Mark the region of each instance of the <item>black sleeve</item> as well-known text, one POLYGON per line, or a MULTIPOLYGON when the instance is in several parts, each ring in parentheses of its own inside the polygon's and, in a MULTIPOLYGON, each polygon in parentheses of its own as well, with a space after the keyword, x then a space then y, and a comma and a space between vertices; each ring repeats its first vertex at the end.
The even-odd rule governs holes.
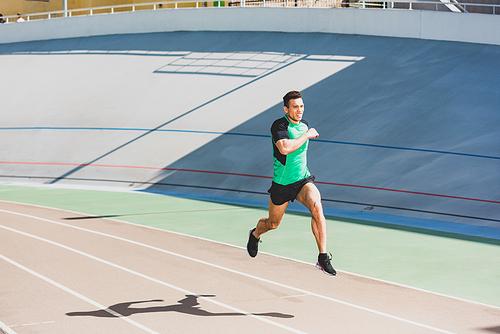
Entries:
POLYGON ((271 131, 272 137, 274 143, 282 139, 289 139, 288 126, 288 121, 284 118, 280 118, 273 123, 271 127, 271 131))

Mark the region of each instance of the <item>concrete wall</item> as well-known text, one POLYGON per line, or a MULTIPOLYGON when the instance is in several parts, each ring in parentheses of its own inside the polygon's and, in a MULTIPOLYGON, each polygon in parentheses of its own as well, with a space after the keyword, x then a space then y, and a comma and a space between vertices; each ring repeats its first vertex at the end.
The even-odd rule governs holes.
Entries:
POLYGON ((186 31, 259 31, 282 32, 313 32, 368 35, 477 43, 500 45, 500 20, 498 16, 481 14, 462 14, 430 11, 402 10, 317 8, 255 8, 224 8, 170 9, 98 15, 25 22, 21 24, 8 24, 0 25, 0 43, 4 43, 117 34, 186 31))

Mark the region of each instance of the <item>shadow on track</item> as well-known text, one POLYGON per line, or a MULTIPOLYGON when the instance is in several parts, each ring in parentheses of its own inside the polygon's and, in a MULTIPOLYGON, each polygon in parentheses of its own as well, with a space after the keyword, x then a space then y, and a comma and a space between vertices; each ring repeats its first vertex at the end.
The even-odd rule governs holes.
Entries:
MULTIPOLYGON (((175 312, 198 316, 244 316, 244 313, 214 313, 204 310, 197 305, 199 305, 198 298, 201 297, 215 297, 215 295, 186 295, 186 298, 179 300, 177 304, 163 306, 143 307, 135 308, 130 305, 137 304, 159 302, 163 302, 163 299, 119 303, 111 306, 107 309, 103 309, 94 311, 80 312, 70 312, 65 314, 69 316, 82 316, 105 317, 117 317, 116 312, 121 316, 127 317, 135 314, 142 313, 175 312)), ((253 315, 280 318, 293 318, 293 315, 285 314, 274 312, 270 312, 266 313, 253 313, 253 315)))

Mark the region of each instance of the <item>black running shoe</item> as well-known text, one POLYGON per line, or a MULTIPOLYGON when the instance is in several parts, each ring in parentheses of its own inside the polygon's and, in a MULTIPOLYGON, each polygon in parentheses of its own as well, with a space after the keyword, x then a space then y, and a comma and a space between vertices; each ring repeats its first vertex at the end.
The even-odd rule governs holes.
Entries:
POLYGON ((334 276, 337 274, 335 270, 332 266, 330 261, 332 260, 331 253, 329 257, 326 253, 320 253, 318 257, 318 261, 316 265, 317 268, 321 270, 326 274, 334 276))
POLYGON ((258 246, 260 239, 261 238, 257 239, 253 234, 253 231, 255 231, 255 227, 254 229, 250 230, 249 237, 247 245, 247 249, 248 253, 251 257, 256 257, 256 256, 258 252, 258 246))

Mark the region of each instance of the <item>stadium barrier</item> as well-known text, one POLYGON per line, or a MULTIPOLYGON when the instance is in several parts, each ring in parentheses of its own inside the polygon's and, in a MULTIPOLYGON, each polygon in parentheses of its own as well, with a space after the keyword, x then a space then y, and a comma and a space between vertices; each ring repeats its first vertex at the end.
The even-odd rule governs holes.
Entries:
MULTIPOLYGON (((377 2, 361 0, 261 0, 246 0, 227 2, 214 6, 212 2, 196 2, 185 0, 80 9, 24 15, 26 22, 18 23, 11 22, 14 17, 5 17, 8 23, 0 24, 0 43, 6 43, 65 38, 120 34, 183 31, 260 31, 283 32, 316 32, 366 35, 453 41, 500 45, 500 17, 496 15, 487 15, 468 12, 470 6, 479 4, 467 4, 452 2, 406 1, 377 2)), ((491 7, 491 14, 499 14, 498 5, 480 5, 491 7)))

